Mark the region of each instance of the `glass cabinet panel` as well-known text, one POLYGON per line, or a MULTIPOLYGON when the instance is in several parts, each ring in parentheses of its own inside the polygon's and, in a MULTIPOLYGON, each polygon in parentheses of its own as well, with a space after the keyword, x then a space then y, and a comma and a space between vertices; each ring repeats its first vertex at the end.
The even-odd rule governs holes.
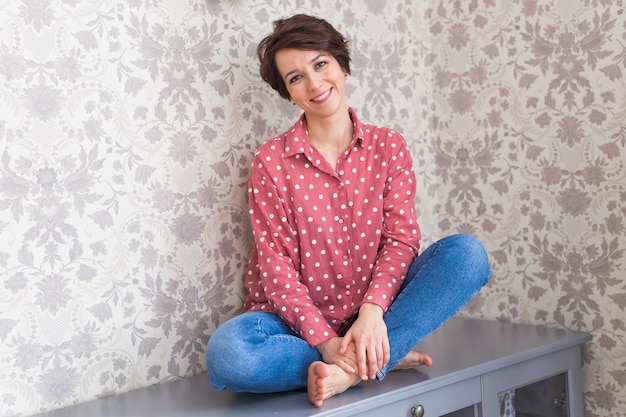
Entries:
POLYGON ((568 417, 567 383, 566 374, 560 374, 528 385, 499 393, 500 410, 499 417, 568 417))

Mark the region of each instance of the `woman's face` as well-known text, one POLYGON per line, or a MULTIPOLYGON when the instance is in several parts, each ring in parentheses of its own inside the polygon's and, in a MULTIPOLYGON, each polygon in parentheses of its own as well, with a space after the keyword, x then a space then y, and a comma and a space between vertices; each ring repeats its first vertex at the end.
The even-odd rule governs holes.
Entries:
POLYGON ((315 118, 324 118, 334 115, 339 109, 344 111, 347 107, 345 92, 345 72, 334 57, 326 52, 320 51, 292 49, 284 49, 276 52, 275 61, 278 69, 290 95, 291 100, 304 111, 308 119, 315 118))

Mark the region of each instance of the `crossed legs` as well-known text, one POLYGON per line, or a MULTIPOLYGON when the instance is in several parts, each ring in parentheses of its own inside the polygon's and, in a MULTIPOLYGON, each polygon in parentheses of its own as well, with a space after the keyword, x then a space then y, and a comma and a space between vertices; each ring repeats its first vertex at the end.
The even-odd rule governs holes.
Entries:
MULTIPOLYGON (((324 363, 318 351, 292 332, 290 328, 274 313, 250 312, 233 318, 216 330, 207 347, 207 365, 212 384, 215 388, 258 393, 286 391, 307 387, 309 399, 313 405, 320 406, 327 398, 340 393, 361 381, 356 375, 346 373, 336 365, 324 363)), ((384 317, 387 326, 391 355, 389 362, 376 377, 381 380, 391 370, 411 368, 421 365, 432 365, 432 359, 428 354, 411 350, 413 346, 463 308, 486 283, 490 275, 487 255, 480 242, 470 235, 461 234, 444 238, 430 246, 411 264, 402 289, 384 317)))

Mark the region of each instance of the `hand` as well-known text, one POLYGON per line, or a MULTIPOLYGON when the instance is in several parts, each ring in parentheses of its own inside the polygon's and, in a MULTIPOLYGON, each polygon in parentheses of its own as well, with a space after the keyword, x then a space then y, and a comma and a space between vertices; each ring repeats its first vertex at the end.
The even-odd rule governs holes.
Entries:
POLYGON ((357 369, 356 371, 357 364, 356 353, 354 343, 347 344, 347 348, 344 352, 340 352, 343 344, 342 343, 343 338, 339 337, 335 337, 319 344, 316 347, 320 353, 324 362, 330 364, 334 364, 340 367, 346 373, 357 375, 357 369))
POLYGON ((383 310, 380 306, 370 303, 364 303, 359 310, 359 316, 341 340, 341 346, 339 353, 344 354, 352 344, 356 353, 356 360, 358 371, 357 375, 363 380, 374 379, 376 375, 390 360, 390 349, 386 325, 383 320, 383 310))

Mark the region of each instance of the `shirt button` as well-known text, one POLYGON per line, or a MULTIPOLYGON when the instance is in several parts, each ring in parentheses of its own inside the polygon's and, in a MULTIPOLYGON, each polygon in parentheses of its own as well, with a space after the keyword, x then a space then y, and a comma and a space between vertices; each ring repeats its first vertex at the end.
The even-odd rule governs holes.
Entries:
POLYGON ((348 255, 343 255, 343 260, 348 260, 348 255))

